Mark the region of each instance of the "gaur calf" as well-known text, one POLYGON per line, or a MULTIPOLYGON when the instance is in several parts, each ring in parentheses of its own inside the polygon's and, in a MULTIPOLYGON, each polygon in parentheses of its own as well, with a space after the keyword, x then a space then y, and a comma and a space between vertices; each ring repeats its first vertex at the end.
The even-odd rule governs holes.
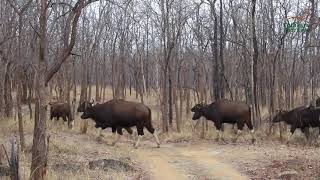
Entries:
POLYGON ((71 108, 69 104, 65 102, 51 102, 49 103, 50 107, 50 119, 52 120, 54 117, 58 121, 60 117, 66 122, 67 122, 69 128, 72 128, 74 124, 74 120, 72 116, 72 113, 71 108))

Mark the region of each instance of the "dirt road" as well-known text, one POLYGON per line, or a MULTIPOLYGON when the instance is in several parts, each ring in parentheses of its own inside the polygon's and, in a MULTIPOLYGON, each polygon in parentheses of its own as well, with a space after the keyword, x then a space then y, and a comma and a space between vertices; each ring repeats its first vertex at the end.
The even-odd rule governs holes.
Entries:
MULTIPOLYGON (((116 179, 127 179, 133 177, 136 179, 155 179, 178 180, 191 179, 195 180, 214 179, 234 179, 238 180, 245 179, 303 179, 318 179, 320 176, 319 167, 319 160, 320 148, 307 146, 293 145, 289 147, 278 142, 267 142, 261 141, 253 145, 248 142, 231 143, 221 144, 214 141, 201 140, 177 143, 168 142, 161 145, 161 148, 156 148, 156 145, 152 137, 147 137, 143 139, 138 149, 133 149, 133 139, 124 136, 116 146, 111 146, 113 136, 106 132, 102 142, 97 142, 95 132, 91 131, 87 134, 80 134, 75 132, 57 130, 56 132, 52 132, 52 147, 50 163, 55 164, 68 164, 72 167, 80 164, 84 175, 97 179, 97 174, 105 179, 111 174, 102 168, 98 172, 90 170, 86 164, 91 161, 106 159, 114 159, 126 162, 138 169, 138 172, 130 172, 115 168, 113 172, 117 178, 121 174, 123 178, 116 179), (62 158, 66 162, 60 162, 62 158)), ((74 175, 70 173, 70 178, 74 175)))
POLYGON ((240 173, 229 165, 217 159, 215 156, 220 153, 220 152, 211 147, 206 144, 188 145, 166 144, 159 148, 152 148, 144 146, 139 149, 135 151, 139 160, 143 162, 145 167, 150 173, 151 179, 157 179, 161 180, 166 179, 177 179, 181 180, 186 179, 235 179, 239 180, 244 179, 248 179, 246 176, 240 173))
MULTIPOLYGON (((70 147, 64 146, 68 149, 73 149, 73 147, 82 147, 74 151, 80 156, 75 159, 87 159, 84 161, 87 161, 105 158, 117 153, 127 151, 127 155, 137 163, 139 164, 152 180, 165 180, 204 179, 238 179, 236 180, 248 179, 247 177, 239 172, 228 163, 215 157, 223 151, 217 151, 216 148, 208 143, 193 144, 185 143, 176 143, 162 144, 161 148, 157 148, 154 142, 149 140, 143 141, 141 145, 138 149, 134 149, 132 145, 132 140, 124 138, 115 146, 111 146, 110 144, 112 136, 103 137, 104 141, 99 143, 96 140, 94 135, 91 136, 71 133, 67 132, 61 132, 57 133, 54 133, 54 138, 52 139, 52 143, 62 142, 67 142, 70 147)), ((120 156, 125 154, 121 153, 120 156)))

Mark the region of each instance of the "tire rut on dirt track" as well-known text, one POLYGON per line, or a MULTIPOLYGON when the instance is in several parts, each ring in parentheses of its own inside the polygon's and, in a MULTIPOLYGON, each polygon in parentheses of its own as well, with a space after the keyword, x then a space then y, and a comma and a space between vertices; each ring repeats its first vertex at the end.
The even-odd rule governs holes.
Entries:
POLYGON ((238 179, 236 180, 248 179, 247 177, 241 174, 230 166, 218 160, 213 156, 218 153, 220 153, 205 145, 191 145, 180 147, 171 144, 167 144, 158 149, 147 147, 142 147, 136 150, 135 152, 137 155, 139 161, 142 161, 146 169, 150 170, 151 179, 159 180, 168 179, 176 179, 180 180, 187 179, 214 179, 229 180, 238 179))

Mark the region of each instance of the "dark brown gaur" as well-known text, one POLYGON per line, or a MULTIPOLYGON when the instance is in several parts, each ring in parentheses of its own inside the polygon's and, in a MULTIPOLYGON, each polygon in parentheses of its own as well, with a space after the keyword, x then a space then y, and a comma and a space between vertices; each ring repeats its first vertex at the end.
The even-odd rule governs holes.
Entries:
MULTIPOLYGON (((84 112, 87 107, 92 107, 94 103, 94 102, 93 98, 91 102, 87 101, 80 102, 80 103, 77 109, 77 112, 84 112)), ((117 131, 122 133, 122 127, 112 127, 112 133, 114 133, 114 135, 117 131)), ((124 127, 125 130, 131 135, 133 134, 133 130, 129 127, 124 127)), ((99 130, 98 135, 98 137, 101 137, 102 136, 101 129, 102 131, 101 127, 95 127, 99 129, 98 132, 99 130)))
POLYGON ((143 129, 146 128, 154 137, 156 141, 158 147, 160 147, 160 143, 154 128, 153 128, 151 120, 151 110, 145 105, 141 103, 127 101, 119 99, 115 99, 109 101, 102 104, 97 104, 91 107, 87 107, 84 112, 81 116, 82 119, 86 119, 90 118, 95 121, 97 129, 99 126, 103 129, 110 127, 117 129, 118 139, 112 144, 114 145, 119 139, 122 134, 122 128, 128 128, 136 126, 138 133, 138 139, 135 145, 136 149, 139 146, 140 140, 144 133, 143 129))
POLYGON ((320 136, 320 122, 319 118, 320 114, 320 109, 316 108, 312 106, 308 107, 304 106, 300 106, 289 111, 284 111, 282 110, 278 111, 272 121, 274 123, 280 122, 282 121, 289 125, 290 125, 290 131, 291 135, 290 135, 288 140, 287 141, 288 144, 292 136, 297 128, 301 130, 305 135, 308 141, 309 139, 309 129, 310 127, 315 128, 319 127, 319 138, 320 136))
POLYGON ((72 116, 71 108, 69 104, 65 102, 49 102, 50 108, 50 119, 56 118, 57 122, 61 116, 62 117, 64 121, 68 123, 68 127, 71 128, 72 128, 74 124, 74 120, 72 116))
POLYGON ((195 105, 190 111, 194 112, 192 119, 196 120, 203 116, 208 120, 213 121, 214 124, 218 132, 217 140, 219 141, 221 137, 221 131, 223 131, 222 125, 225 123, 232 124, 237 124, 238 131, 234 141, 235 142, 241 133, 245 124, 250 130, 252 137, 252 144, 255 140, 254 135, 254 129, 251 120, 251 110, 250 106, 242 102, 233 101, 224 99, 222 100, 218 100, 208 105, 203 103, 195 105))

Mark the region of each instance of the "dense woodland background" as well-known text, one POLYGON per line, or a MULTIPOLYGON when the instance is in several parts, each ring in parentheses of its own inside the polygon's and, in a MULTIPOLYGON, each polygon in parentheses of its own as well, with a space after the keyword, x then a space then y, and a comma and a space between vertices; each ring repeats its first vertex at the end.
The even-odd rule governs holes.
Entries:
POLYGON ((41 176, 41 168, 36 168, 40 162, 45 164, 46 130, 46 106, 50 100, 67 101, 75 108, 80 101, 94 99, 99 103, 114 98, 126 98, 127 94, 136 93, 137 101, 141 101, 150 96, 155 96, 161 112, 160 119, 163 131, 181 131, 181 126, 184 122, 184 114, 189 114, 191 106, 196 102, 210 103, 216 99, 224 98, 248 102, 253 107, 254 125, 257 128, 270 120, 265 115, 271 115, 277 108, 288 109, 301 105, 306 105, 317 96, 320 77, 320 15, 319 2, 314 0, 250 0, 246 1, 236 0, 95 0, 1 0, 0 6, 0 113, 2 117, 18 116, 19 128, 23 131, 22 105, 27 105, 31 119, 35 118, 32 167, 35 171, 34 176, 41 176), (289 32, 286 25, 293 23, 307 24, 306 31, 300 31, 293 27, 289 32), (113 97, 107 97, 105 91, 111 87, 113 97), (35 158, 36 155, 44 158, 35 158), (81 94, 79 99, 77 92, 81 94))

